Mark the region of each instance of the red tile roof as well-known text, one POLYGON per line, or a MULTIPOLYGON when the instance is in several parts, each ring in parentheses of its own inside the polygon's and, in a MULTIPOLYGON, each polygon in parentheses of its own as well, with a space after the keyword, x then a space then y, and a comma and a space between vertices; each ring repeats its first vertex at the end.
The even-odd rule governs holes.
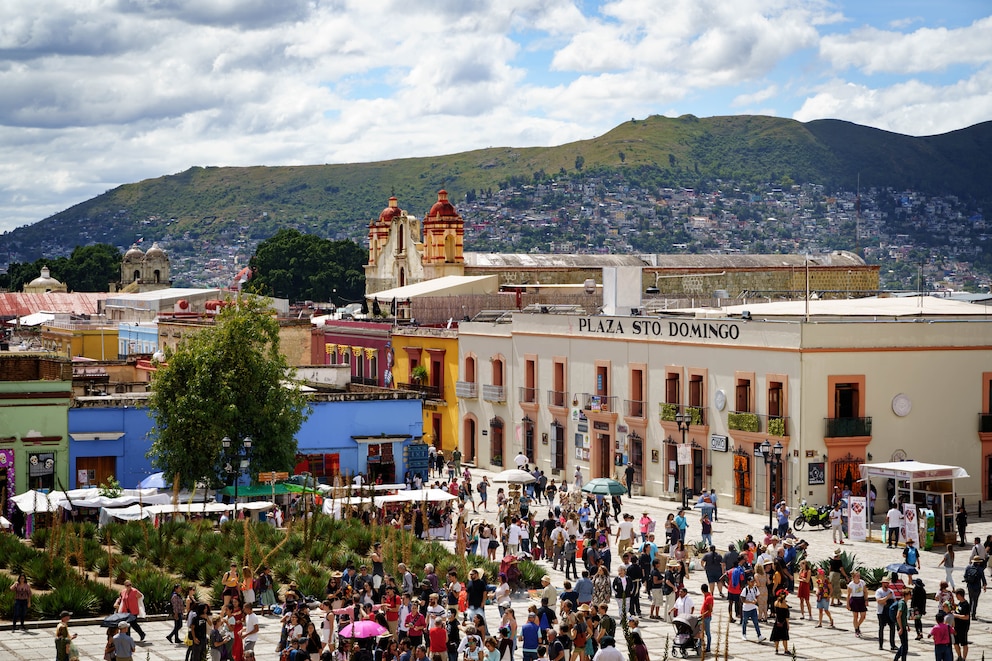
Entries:
POLYGON ((75 293, 51 292, 49 293, 0 293, 0 319, 10 319, 23 316, 37 312, 63 312, 81 314, 97 314, 99 302, 109 297, 110 293, 75 293))

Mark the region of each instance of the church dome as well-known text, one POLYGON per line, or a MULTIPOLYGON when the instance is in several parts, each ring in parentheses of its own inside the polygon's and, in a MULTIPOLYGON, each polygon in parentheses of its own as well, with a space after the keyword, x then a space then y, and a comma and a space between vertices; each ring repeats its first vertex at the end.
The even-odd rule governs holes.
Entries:
POLYGON ((399 217, 402 213, 402 211, 398 206, 398 200, 395 196, 391 196, 388 201, 388 206, 380 213, 379 220, 381 222, 389 223, 395 218, 399 217))
POLYGON ((157 242, 154 242, 153 244, 145 254, 146 257, 152 258, 160 258, 165 257, 165 253, 159 246, 157 242))
POLYGON ((49 288, 61 286, 62 283, 51 277, 49 268, 46 266, 40 270, 40 276, 32 280, 28 285, 32 287, 45 288, 49 288))
POLYGON ((133 244, 131 248, 124 254, 123 259, 124 262, 138 261, 139 262, 143 259, 144 253, 138 248, 136 244, 133 244))
POLYGON ((443 189, 438 192, 438 200, 431 208, 427 216, 428 219, 447 217, 456 217, 457 213, 454 207, 448 200, 448 193, 443 189))

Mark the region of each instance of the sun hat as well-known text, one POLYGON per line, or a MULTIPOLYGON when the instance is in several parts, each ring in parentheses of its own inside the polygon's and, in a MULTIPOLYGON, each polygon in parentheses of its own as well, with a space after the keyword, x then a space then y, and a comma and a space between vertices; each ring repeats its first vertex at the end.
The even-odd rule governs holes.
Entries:
POLYGON ((838 548, 836 548, 833 555, 836 556, 840 556, 842 553, 842 551, 838 548))

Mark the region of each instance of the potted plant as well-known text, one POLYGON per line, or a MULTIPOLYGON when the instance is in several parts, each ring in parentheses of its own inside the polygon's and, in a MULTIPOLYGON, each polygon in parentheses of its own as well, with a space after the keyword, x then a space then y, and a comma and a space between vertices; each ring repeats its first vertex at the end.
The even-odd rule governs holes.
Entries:
POLYGON ((411 371, 411 377, 414 383, 423 384, 427 382, 429 375, 426 367, 422 365, 416 365, 411 371))

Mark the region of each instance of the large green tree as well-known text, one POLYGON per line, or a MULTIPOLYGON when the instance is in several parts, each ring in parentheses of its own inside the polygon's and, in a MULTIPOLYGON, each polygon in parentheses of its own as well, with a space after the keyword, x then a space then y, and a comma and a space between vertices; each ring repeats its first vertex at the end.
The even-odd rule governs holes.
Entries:
POLYGON ((364 264, 368 254, 357 244, 349 240, 333 241, 291 229, 282 229, 270 238, 259 243, 250 262, 253 272, 252 278, 244 289, 248 291, 298 301, 306 300, 330 301, 338 305, 362 300, 364 293, 364 264))
POLYGON ((279 351, 279 326, 265 301, 252 296, 243 296, 221 311, 214 326, 188 336, 173 352, 169 352, 153 378, 150 406, 155 418, 152 446, 149 455, 154 465, 170 479, 177 476, 182 486, 192 486, 195 481, 205 480, 212 483, 229 481, 223 469, 227 462, 237 465, 234 455, 241 454, 245 437, 251 437, 249 473, 255 478, 260 471, 286 471, 293 465, 297 447, 295 435, 309 412, 305 397, 287 375, 288 364, 279 351), (227 456, 222 446, 223 437, 230 438, 233 446, 227 456))
POLYGON ((69 257, 43 258, 27 263, 12 263, 8 266, 7 273, 0 276, 0 287, 15 291, 23 290, 23 286, 39 276, 42 267, 48 266, 52 277, 66 284, 69 291, 80 292, 108 292, 109 283, 119 281, 122 256, 117 247, 107 244, 95 244, 86 246, 77 246, 69 257))

